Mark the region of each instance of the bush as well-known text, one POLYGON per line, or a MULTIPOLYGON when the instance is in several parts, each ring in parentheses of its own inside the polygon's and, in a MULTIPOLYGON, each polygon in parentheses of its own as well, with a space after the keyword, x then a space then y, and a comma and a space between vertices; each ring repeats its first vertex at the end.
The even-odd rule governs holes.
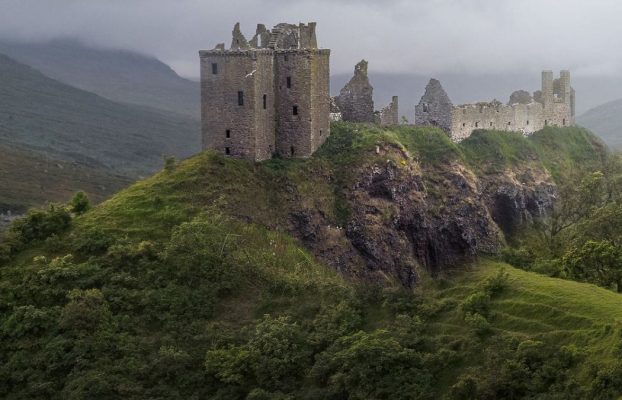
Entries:
POLYGON ((491 298, 497 295, 503 291, 507 286, 507 282, 509 274, 502 268, 500 268, 496 275, 487 279, 484 283, 483 288, 485 293, 491 298))
POLYGON ((482 292, 477 292, 469 296, 461 305, 461 309, 465 315, 472 314, 479 314, 485 318, 489 315, 490 300, 490 296, 485 292, 481 291, 482 292))
POLYGON ((76 215, 80 215, 88 211, 91 207, 88 197, 84 192, 80 191, 75 194, 68 204, 70 211, 76 214, 76 215))

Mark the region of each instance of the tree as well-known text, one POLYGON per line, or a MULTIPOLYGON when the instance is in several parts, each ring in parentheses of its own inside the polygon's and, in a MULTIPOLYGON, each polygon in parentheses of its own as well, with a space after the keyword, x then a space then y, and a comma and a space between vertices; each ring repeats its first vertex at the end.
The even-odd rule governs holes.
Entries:
POLYGON ((580 247, 573 247, 566 253, 562 259, 564 271, 569 277, 597 284, 606 287, 615 286, 618 293, 622 293, 622 249, 609 240, 595 241, 590 240, 580 247))

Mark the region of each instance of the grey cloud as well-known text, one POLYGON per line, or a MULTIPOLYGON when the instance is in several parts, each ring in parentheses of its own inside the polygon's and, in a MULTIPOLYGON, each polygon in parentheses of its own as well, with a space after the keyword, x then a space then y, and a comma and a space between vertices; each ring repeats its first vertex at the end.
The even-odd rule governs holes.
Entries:
POLYGON ((234 0, 228 1, 190 0, 0 0, 0 37, 24 40, 43 40, 58 37, 74 37, 93 45, 125 48, 157 56, 185 76, 197 76, 197 51, 202 48, 210 48, 219 42, 228 42, 233 24, 239 20, 246 34, 251 35, 257 22, 273 25, 281 21, 296 22, 317 21, 320 44, 333 50, 332 69, 337 73, 350 71, 355 62, 363 58, 369 59, 372 70, 399 73, 410 72, 431 75, 442 73, 494 73, 524 70, 537 72, 543 68, 571 68, 577 76, 604 74, 619 76, 622 65, 622 53, 613 50, 622 47, 622 26, 616 21, 622 10, 622 3, 612 0, 585 1, 573 0, 473 0, 469 1, 447 0, 410 1, 402 0, 302 0, 296 1, 274 0, 234 0))

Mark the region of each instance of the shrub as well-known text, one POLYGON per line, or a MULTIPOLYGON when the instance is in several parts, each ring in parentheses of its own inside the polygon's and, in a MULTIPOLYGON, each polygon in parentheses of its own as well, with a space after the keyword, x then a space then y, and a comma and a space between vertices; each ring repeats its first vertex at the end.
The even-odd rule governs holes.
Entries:
POLYGON ((70 211, 77 215, 81 215, 87 211, 91 208, 90 202, 87 195, 83 192, 79 190, 73 197, 68 204, 70 211))
POLYGON ((465 315, 472 314, 479 314, 485 318, 489 315, 490 297, 486 292, 481 291, 473 294, 468 297, 461 305, 461 309, 465 315))

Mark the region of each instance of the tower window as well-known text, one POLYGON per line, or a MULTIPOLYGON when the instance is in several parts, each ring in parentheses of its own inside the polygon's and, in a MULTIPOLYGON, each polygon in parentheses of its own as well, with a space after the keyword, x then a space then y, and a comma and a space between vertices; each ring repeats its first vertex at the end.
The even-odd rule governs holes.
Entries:
POLYGON ((298 115, 298 106, 293 106, 293 115, 298 115))
POLYGON ((463 122, 462 127, 466 127, 466 123, 464 123, 463 122))
POLYGON ((475 122, 475 127, 479 127, 479 122, 475 122))
POLYGON ((425 102, 423 105, 423 112, 426 113, 429 111, 428 105, 425 102))
POLYGON ((292 80, 291 77, 287 77, 286 80, 286 84, 287 88, 291 88, 292 84, 292 80))
POLYGON ((507 125, 510 126, 511 124, 511 122, 508 122, 507 125))
POLYGON ((548 126, 548 120, 545 120, 544 122, 545 126, 548 126))
POLYGON ((211 64, 212 70, 212 74, 216 75, 217 73, 218 75, 218 65, 217 63, 213 63, 211 64))
POLYGON ((490 122, 490 127, 493 127, 493 122, 490 122))
POLYGON ((238 91, 238 104, 239 106, 243 106, 244 104, 244 92, 242 91, 238 91))
POLYGON ((267 96, 265 93, 263 96, 263 109, 267 109, 267 96))
POLYGON ((284 55, 284 61, 288 61, 288 55, 286 55, 288 54, 284 55))
POLYGON ((567 125, 566 124, 566 119, 563 119, 563 126, 567 125))
POLYGON ((323 131, 322 130, 319 131, 320 135, 321 137, 323 133, 323 131))
POLYGON ((529 125, 530 123, 530 122, 528 119, 526 122, 526 125, 529 125))
POLYGON ((292 146, 290 148, 290 155, 293 156, 295 155, 295 148, 296 147, 292 146))
POLYGON ((230 147, 225 147, 225 153, 226 155, 230 155, 231 154, 231 150, 230 147))
POLYGON ((231 132, 228 128, 226 131, 226 138, 230 138, 231 136, 231 132))

